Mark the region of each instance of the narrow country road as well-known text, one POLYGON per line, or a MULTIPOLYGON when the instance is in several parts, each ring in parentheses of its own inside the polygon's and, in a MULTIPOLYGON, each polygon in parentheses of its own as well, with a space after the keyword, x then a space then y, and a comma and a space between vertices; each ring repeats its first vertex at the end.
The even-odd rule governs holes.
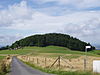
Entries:
POLYGON ((53 74, 48 74, 40 71, 32 68, 25 64, 15 57, 13 57, 11 65, 11 71, 10 75, 51 75, 53 74))

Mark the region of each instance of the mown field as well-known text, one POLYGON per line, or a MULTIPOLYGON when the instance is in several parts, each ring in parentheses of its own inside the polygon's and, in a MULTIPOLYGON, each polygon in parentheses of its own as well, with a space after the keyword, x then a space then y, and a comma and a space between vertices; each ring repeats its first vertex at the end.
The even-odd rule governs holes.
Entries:
MULTIPOLYGON (((60 55, 71 54, 84 55, 85 53, 86 52, 74 51, 73 51, 69 49, 64 47, 52 46, 48 46, 46 47, 26 47, 22 49, 14 50, 4 50, 0 51, 0 54, 19 54, 23 55, 27 54, 36 55, 43 55, 41 54, 45 55, 49 55, 49 57, 51 53, 51 56, 59 56, 60 55), (55 54, 56 52, 56 55, 55 54), (53 54, 54 54, 55 55, 53 55, 53 54)), ((100 51, 98 50, 93 50, 95 51, 88 52, 87 55, 92 56, 99 56, 100 51)))

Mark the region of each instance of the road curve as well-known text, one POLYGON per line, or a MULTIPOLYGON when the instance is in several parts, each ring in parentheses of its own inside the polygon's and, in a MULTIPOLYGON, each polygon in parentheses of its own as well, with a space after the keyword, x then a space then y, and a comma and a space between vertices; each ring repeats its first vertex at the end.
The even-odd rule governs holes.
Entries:
POLYGON ((13 57, 11 65, 11 71, 10 75, 51 75, 53 74, 48 74, 40 71, 32 68, 25 64, 15 57, 13 57))

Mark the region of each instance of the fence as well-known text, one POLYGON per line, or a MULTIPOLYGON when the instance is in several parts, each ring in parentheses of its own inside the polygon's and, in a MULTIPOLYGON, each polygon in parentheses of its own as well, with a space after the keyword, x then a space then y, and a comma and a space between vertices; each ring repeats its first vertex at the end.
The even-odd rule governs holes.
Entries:
MULTIPOLYGON (((63 57, 60 56, 56 58, 55 57, 49 58, 51 57, 42 57, 28 56, 18 56, 18 58, 26 62, 30 62, 32 64, 39 66, 43 68, 48 68, 58 70, 62 70, 66 71, 71 70, 71 71, 84 70, 84 66, 85 62, 84 64, 85 59, 84 61, 84 56, 78 57, 80 58, 71 59, 67 59, 63 57)), ((86 70, 92 71, 92 68, 93 60, 100 60, 100 57, 96 57, 89 56, 87 57, 87 61, 86 65, 87 63, 86 70)))

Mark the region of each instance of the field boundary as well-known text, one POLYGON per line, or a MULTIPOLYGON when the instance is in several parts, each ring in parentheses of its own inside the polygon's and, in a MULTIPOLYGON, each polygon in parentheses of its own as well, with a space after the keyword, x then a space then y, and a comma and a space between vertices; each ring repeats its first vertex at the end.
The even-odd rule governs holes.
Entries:
MULTIPOLYGON (((54 69, 58 70, 69 71, 81 71, 79 70, 84 71, 84 56, 82 56, 76 59, 65 59, 65 58, 61 56, 55 57, 49 58, 51 57, 44 57, 40 56, 42 57, 36 56, 22 55, 20 56, 18 56, 18 58, 26 62, 30 62, 30 63, 41 67, 44 68, 54 69)), ((93 67, 92 69, 92 65, 93 63, 91 62, 95 59, 97 59, 89 56, 87 59, 88 59, 87 64, 86 70, 88 71, 92 71, 93 67), (91 59, 92 58, 94 59, 91 59)), ((96 58, 99 60, 100 60, 100 58, 96 58)))

